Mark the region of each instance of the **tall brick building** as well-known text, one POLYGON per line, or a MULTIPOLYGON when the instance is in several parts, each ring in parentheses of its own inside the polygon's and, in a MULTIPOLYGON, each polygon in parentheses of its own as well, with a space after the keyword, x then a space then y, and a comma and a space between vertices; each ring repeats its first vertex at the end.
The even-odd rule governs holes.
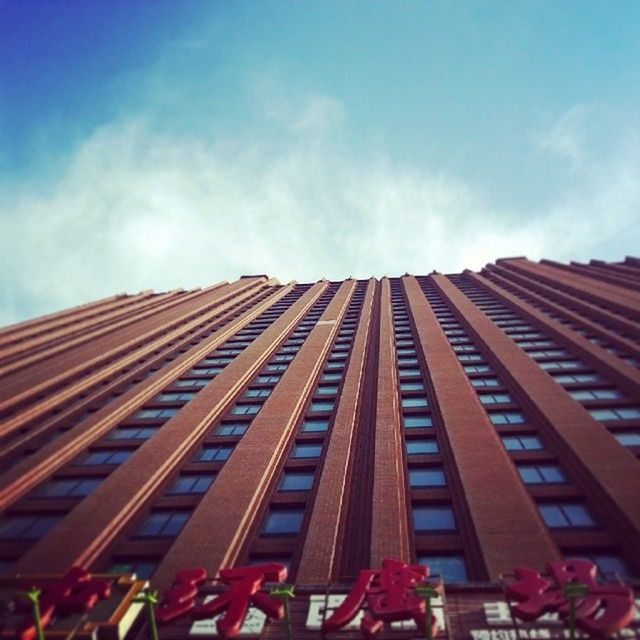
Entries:
POLYGON ((378 566, 385 557, 429 565, 452 588, 492 582, 519 565, 541 570, 551 560, 582 557, 631 582, 640 575, 640 259, 567 265, 508 257, 478 272, 284 285, 259 274, 200 290, 121 295, 10 327, 0 332, 0 501, 0 559, 4 574, 63 573, 74 564, 102 573, 135 572, 163 589, 179 569, 201 565, 213 576, 223 567, 281 561, 299 589, 353 582, 361 569, 378 566))

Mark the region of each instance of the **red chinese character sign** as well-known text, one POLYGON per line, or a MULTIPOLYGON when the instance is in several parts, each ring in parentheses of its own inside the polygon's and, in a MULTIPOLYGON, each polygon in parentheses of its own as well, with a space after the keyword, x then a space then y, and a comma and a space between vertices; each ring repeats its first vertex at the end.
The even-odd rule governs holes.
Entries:
POLYGON ((224 613, 216 624, 218 632, 223 638, 232 638, 238 636, 250 606, 254 606, 271 618, 280 620, 285 616, 282 601, 259 591, 266 582, 285 582, 288 572, 284 565, 273 563, 269 564, 220 570, 220 580, 229 587, 224 593, 197 607, 198 588, 207 578, 206 570, 200 568, 181 571, 177 573, 173 586, 166 590, 156 611, 157 620, 161 625, 173 622, 189 614, 194 621, 208 619, 224 613))
POLYGON ((586 586, 586 594, 576 600, 575 616, 578 627, 593 637, 607 637, 621 630, 630 624, 633 619, 635 607, 633 591, 624 584, 598 584, 597 579, 597 568, 594 563, 586 560, 552 562, 548 564, 547 569, 551 579, 546 578, 536 571, 524 568, 515 568, 514 573, 516 581, 506 586, 507 596, 517 601, 513 608, 514 616, 526 621, 532 621, 547 613, 557 613, 565 620, 570 613, 570 603, 565 593, 566 586, 579 583, 586 586))
MULTIPOLYGON (((55 582, 31 583, 28 587, 39 589, 38 601, 40 616, 40 625, 43 629, 50 625, 55 616, 89 611, 102 599, 108 599, 111 591, 110 583, 106 581, 93 579, 88 571, 79 567, 73 567, 59 580, 55 582)), ((30 609, 32 608, 21 600, 17 605, 17 609, 26 613, 25 617, 17 632, 20 640, 33 640, 38 636, 37 623, 30 609)))
MULTIPOLYGON (((355 618, 364 604, 367 604, 367 613, 363 618, 360 626, 362 634, 367 638, 374 638, 382 629, 385 623, 409 620, 413 620, 420 631, 424 634, 426 605, 425 600, 416 593, 416 587, 429 576, 429 567, 417 565, 408 565, 400 560, 384 559, 382 565, 382 570, 362 570, 358 579, 344 601, 322 625, 322 632, 332 632, 339 631, 355 618)), ((435 617, 431 615, 432 638, 437 632, 437 623, 435 617)))

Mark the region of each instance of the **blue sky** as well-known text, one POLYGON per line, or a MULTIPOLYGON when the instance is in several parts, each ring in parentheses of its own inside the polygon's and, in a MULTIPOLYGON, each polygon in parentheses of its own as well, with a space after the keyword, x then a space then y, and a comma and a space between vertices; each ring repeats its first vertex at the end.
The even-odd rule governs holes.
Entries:
POLYGON ((476 268, 505 254, 562 260, 621 259, 640 247, 640 2, 627 2, 332 2, 153 0, 0 0, 0 322, 5 324, 117 292, 199 286, 249 273, 268 273, 282 280, 379 276, 476 268))

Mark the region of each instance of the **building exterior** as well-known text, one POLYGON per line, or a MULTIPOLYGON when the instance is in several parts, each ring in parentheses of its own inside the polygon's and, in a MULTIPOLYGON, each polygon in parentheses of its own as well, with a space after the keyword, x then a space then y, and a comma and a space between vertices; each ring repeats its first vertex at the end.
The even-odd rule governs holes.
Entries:
MULTIPOLYGON (((386 558, 427 566, 444 578, 450 610, 443 637, 484 638, 478 612, 489 593, 500 600, 500 578, 518 566, 543 571, 548 562, 583 557, 637 587, 640 565, 640 258, 616 263, 563 264, 506 257, 476 273, 282 284, 261 274, 199 290, 117 296, 10 327, 0 332, 0 562, 5 575, 63 574, 74 565, 101 574, 135 573, 162 591, 171 585, 177 571, 201 566, 214 578, 221 568, 284 563, 301 599, 291 602, 297 637, 318 637, 307 619, 312 596, 354 584, 362 570, 380 567, 386 558)), ((163 629, 163 637, 186 637, 190 623, 163 629)), ((281 627, 266 625, 267 637, 283 637, 281 627)), ((405 637, 408 632, 391 629, 383 633, 405 637)))

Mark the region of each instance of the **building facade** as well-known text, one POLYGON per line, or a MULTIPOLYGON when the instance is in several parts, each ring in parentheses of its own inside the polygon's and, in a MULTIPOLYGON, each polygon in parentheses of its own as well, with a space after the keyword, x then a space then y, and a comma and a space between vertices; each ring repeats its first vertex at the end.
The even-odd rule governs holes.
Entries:
MULTIPOLYGON (((522 566, 541 571, 552 561, 582 557, 633 585, 640 572, 640 258, 617 263, 564 264, 507 257, 479 272, 285 285, 260 274, 200 290, 118 296, 20 324, 0 331, 0 561, 4 575, 63 574, 74 565, 102 574, 134 573, 162 591, 185 568, 202 567, 213 577, 221 568, 277 563, 288 566, 289 578, 307 598, 334 585, 352 585, 364 569, 379 567, 385 558, 426 565, 443 577, 449 594, 478 594, 477 588, 495 588, 502 576, 522 566)), ((452 619, 448 637, 475 637, 463 623, 452 619)), ((473 618, 459 598, 450 606, 473 618)))

